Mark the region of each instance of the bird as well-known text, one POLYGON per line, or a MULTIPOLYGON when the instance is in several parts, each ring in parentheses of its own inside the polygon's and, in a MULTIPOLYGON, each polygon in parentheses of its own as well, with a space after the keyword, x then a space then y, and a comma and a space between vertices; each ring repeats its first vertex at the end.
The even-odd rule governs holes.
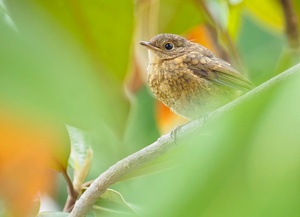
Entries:
POLYGON ((192 42, 181 36, 173 34, 164 33, 155 36, 149 41, 140 41, 140 44, 148 48, 148 54, 147 81, 151 90, 157 98, 159 100, 173 111, 179 115, 189 119, 194 119, 202 116, 222 106, 243 94, 253 88, 252 83, 245 77, 236 70, 227 62, 217 57, 209 50, 200 44, 192 42))

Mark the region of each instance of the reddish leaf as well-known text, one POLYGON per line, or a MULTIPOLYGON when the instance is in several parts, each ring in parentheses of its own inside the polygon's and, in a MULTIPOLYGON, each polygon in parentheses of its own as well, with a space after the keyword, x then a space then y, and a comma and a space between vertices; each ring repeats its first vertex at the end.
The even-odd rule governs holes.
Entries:
POLYGON ((63 131, 58 130, 60 127, 50 124, 23 117, 14 113, 6 111, 2 109, 0 113, 0 197, 5 201, 5 206, 12 216, 25 216, 30 213, 33 205, 33 201, 39 191, 49 189, 52 183, 54 173, 49 170, 49 167, 55 168, 59 170, 65 169, 67 165, 68 154, 68 150, 65 149, 70 146, 64 144, 65 140, 65 135, 63 131), (66 153, 65 157, 62 153, 66 153))

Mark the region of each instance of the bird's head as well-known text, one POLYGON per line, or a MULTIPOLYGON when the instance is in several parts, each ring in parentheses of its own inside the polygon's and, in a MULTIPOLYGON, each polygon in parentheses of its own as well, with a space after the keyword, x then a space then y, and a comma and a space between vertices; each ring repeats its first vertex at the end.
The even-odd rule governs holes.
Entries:
POLYGON ((170 34, 165 34, 167 33, 163 34, 160 34, 152 38, 149 42, 143 41, 140 42, 140 44, 147 47, 149 51, 149 57, 150 61, 153 59, 162 59, 160 60, 172 59, 182 55, 188 52, 189 48, 190 47, 191 47, 193 43, 182 37, 178 35, 170 34))

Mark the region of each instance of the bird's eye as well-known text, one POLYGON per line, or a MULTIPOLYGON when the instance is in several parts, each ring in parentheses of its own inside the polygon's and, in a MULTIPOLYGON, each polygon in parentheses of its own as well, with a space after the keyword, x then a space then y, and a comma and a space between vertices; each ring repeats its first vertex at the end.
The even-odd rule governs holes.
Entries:
POLYGON ((172 50, 174 47, 175 46, 171 43, 166 43, 164 46, 166 50, 172 50))

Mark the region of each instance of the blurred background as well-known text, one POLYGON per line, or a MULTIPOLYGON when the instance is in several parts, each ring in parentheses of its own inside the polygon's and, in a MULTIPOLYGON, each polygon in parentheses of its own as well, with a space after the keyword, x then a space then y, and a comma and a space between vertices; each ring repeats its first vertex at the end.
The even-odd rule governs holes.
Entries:
MULTIPOLYGON (((83 170, 87 173, 81 182, 92 180, 117 161, 156 141, 159 136, 188 121, 172 113, 155 99, 145 82, 145 78, 148 58, 146 49, 138 44, 140 40, 149 40, 158 33, 178 34, 203 45, 230 63, 257 86, 299 63, 300 55, 299 29, 300 15, 300 2, 296 0, 126 0, 119 1, 93 0, 55 0, 49 1, 27 0, 0 0, 0 216, 34 216, 40 211, 62 211, 67 197, 67 185, 64 179, 67 171, 74 180, 78 171, 83 170)), ((142 216, 300 216, 300 140, 299 136, 300 126, 300 79, 296 72, 294 77, 269 88, 260 95, 230 111, 208 125, 204 132, 186 136, 177 150, 142 169, 125 181, 111 187, 120 193, 126 202, 100 202, 90 216, 121 216, 136 211, 130 204, 135 204, 142 216)))

